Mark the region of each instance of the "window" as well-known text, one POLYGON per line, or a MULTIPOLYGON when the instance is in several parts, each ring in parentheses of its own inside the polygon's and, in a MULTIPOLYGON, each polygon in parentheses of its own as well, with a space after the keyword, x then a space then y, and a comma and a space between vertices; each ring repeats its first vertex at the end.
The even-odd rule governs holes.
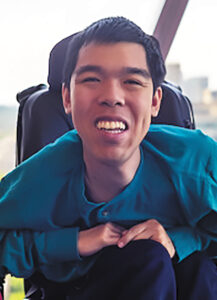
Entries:
POLYGON ((184 15, 167 58, 167 68, 168 72, 167 79, 176 83, 182 87, 184 91, 193 103, 195 114, 196 126, 217 140, 217 73, 216 69, 217 63, 216 55, 217 51, 217 38, 214 32, 215 28, 217 28, 217 20, 216 16, 217 10, 217 2, 213 0, 190 0, 188 4, 184 15))

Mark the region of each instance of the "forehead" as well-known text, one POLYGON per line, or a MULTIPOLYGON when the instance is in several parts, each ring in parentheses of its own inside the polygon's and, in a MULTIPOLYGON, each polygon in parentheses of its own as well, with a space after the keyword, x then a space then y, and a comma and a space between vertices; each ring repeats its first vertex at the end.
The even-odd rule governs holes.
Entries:
POLYGON ((109 70, 117 70, 121 68, 127 67, 140 68, 148 70, 148 67, 146 57, 146 53, 144 48, 141 44, 126 42, 117 42, 119 43, 99 44, 95 43, 91 43, 86 46, 83 46, 80 50, 78 58, 75 69, 75 73, 80 67, 87 65, 94 65, 102 67, 109 70))

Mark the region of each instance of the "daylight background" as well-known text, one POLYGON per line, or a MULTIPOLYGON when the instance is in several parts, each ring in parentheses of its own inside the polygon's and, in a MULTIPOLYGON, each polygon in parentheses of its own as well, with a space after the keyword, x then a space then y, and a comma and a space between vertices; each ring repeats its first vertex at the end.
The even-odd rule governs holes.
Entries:
MULTIPOLYGON (((1 85, 0 94, 0 178, 15 167, 15 146, 17 109, 16 94, 27 87, 47 82, 47 76, 49 52, 58 41, 71 34, 82 29, 95 20, 105 17, 122 15, 137 23, 145 31, 150 34, 153 32, 155 25, 165 1, 161 0, 75 0, 39 0, 35 1, 29 0, 1 0, 0 5, 0 81, 1 85)), ((217 36, 215 32, 217 27, 217 0, 189 0, 186 10, 167 59, 168 79, 180 85, 192 101, 195 110, 197 126, 217 140, 217 36)), ((13 297, 17 300, 22 299, 22 293, 13 297)), ((12 287, 16 290, 16 284, 12 287)))

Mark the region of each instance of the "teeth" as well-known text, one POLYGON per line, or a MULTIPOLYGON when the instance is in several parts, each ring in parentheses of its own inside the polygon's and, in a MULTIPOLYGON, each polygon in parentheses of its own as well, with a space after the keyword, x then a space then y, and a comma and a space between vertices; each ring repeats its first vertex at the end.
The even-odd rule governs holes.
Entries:
POLYGON ((115 130, 124 130, 126 129, 126 125, 123 122, 119 121, 100 121, 97 123, 97 127, 98 129, 115 130))

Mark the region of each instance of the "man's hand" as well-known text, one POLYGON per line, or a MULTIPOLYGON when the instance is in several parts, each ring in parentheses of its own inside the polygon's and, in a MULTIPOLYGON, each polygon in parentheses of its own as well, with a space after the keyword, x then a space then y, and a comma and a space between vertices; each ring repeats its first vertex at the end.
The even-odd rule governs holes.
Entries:
POLYGON ((127 245, 130 241, 133 241, 143 239, 151 239, 156 241, 162 244, 167 250, 171 258, 175 255, 175 249, 171 240, 166 232, 164 228, 158 221, 154 219, 149 220, 134 226, 129 229, 122 232, 122 236, 118 242, 118 247, 122 248, 127 245))
POLYGON ((119 226, 112 223, 107 223, 105 224, 99 225, 90 229, 82 231, 79 232, 78 243, 78 250, 80 255, 83 256, 89 256, 94 254, 101 250, 102 248, 113 245, 117 245, 118 241, 122 237, 122 233, 125 229, 119 226))

